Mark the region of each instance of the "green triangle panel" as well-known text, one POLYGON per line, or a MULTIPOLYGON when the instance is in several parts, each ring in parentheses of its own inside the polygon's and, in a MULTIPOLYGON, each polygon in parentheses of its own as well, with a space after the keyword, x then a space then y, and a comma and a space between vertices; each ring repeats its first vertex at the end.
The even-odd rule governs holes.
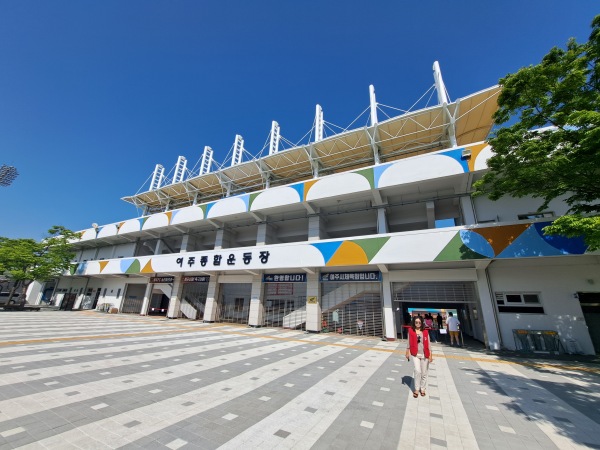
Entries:
POLYGON ((487 257, 476 252, 470 249, 463 243, 459 232, 454 237, 438 255, 433 261, 452 261, 461 260, 484 259, 488 259, 487 257))
POLYGON ((372 238, 350 241, 361 247, 367 256, 369 263, 381 249, 388 241, 391 237, 379 237, 377 238, 372 238))
POLYGON ((364 169, 356 171, 355 173, 359 174, 365 177, 369 182, 371 189, 375 189, 374 182, 374 172, 372 168, 367 168, 369 169, 364 169))
POLYGON ((252 204, 256 197, 262 193, 251 193, 249 198, 248 211, 252 210, 251 209, 252 204))
POLYGON ((206 204, 201 204, 203 205, 198 205, 201 209, 203 212, 203 218, 206 219, 206 204))
POLYGON ((71 275, 74 275, 77 269, 78 265, 79 264, 71 264, 69 268, 69 271, 71 275))
POLYGON ((133 262, 126 271, 125 273, 131 274, 135 274, 140 273, 140 270, 141 268, 139 260, 135 259, 133 262))

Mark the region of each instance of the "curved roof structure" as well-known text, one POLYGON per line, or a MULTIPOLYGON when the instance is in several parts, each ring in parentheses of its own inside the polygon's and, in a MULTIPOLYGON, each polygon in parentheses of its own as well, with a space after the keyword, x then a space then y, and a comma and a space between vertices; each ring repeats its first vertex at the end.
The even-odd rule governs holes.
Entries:
POLYGON ((123 198, 123 200, 153 211, 166 207, 179 208, 199 202, 215 200, 230 195, 261 190, 268 187, 293 183, 323 175, 360 168, 448 148, 485 140, 493 125, 493 115, 497 108, 497 97, 502 89, 498 86, 494 86, 447 104, 442 104, 399 115, 373 125, 344 132, 307 145, 292 148, 271 155, 234 165, 145 192, 123 198))

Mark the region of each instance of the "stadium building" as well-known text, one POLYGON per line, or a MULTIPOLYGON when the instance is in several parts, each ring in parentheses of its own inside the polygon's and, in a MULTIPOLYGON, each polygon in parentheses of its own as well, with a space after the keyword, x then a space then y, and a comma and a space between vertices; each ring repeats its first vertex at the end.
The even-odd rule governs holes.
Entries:
POLYGON ((236 136, 229 164, 213 169, 212 150, 206 147, 198 170, 188 170, 186 158, 180 156, 170 176, 157 164, 148 190, 123 199, 144 210, 144 216, 86 229, 74 246, 76 257, 71 272, 50 287, 42 286, 30 293, 30 302, 38 302, 43 293, 63 309, 114 309, 123 314, 156 314, 172 318, 241 324, 397 339, 412 314, 431 312, 434 316, 457 312, 464 337, 483 342, 490 349, 522 349, 592 354, 600 349, 600 256, 587 252, 583 240, 544 236, 543 227, 568 210, 565 202, 554 200, 547 211, 536 212, 539 202, 531 198, 506 198, 493 202, 484 197, 471 198, 472 185, 486 170, 492 151, 485 141, 492 127, 500 86, 495 86, 450 102, 438 66, 434 63, 434 85, 438 104, 380 120, 381 107, 371 86, 369 125, 325 137, 323 111, 318 105, 310 143, 283 149, 279 125, 273 121, 267 155, 246 159, 242 136, 236 136))

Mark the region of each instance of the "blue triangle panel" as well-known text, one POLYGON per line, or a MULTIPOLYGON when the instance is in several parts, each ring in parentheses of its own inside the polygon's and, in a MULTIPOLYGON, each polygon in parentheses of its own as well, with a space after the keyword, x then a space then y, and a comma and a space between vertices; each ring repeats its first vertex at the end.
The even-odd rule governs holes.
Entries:
POLYGON ((246 211, 249 211, 249 201, 250 195, 248 194, 244 194, 237 197, 242 200, 245 204, 246 208, 246 211))
POLYGON ((319 250, 322 255, 324 259, 324 262, 326 265, 331 258, 339 248, 344 241, 337 241, 339 242, 334 242, 316 243, 310 244, 319 250))
POLYGON ((297 191, 299 196, 300 202, 303 202, 304 200, 304 183, 297 183, 299 184, 290 185, 289 187, 297 191))
POLYGON ((380 178, 383 173, 388 168, 393 164, 391 163, 387 163, 389 164, 384 164, 373 167, 374 181, 374 187, 376 190, 379 186, 379 182, 380 178))
POLYGON ((463 159, 462 158, 462 154, 463 148, 457 148, 459 149, 455 149, 440 153, 440 155, 448 156, 449 157, 456 160, 456 161, 460 163, 463 168, 464 172, 467 173, 469 172, 469 169, 467 160, 463 159))
POLYGON ((570 238, 558 235, 544 235, 543 228, 551 224, 553 222, 538 222, 534 224, 536 230, 542 239, 548 244, 562 252, 562 254, 584 254, 587 248, 583 238, 582 237, 570 238))
POLYGON ((492 259, 495 255, 494 251, 492 247, 489 243, 484 237, 477 233, 469 230, 460 230, 460 236, 463 244, 471 250, 484 256, 492 259))
POLYGON ((535 257, 539 256, 556 256, 563 255, 564 253, 544 241, 539 234, 534 226, 531 226, 518 237, 505 249, 496 257, 501 258, 535 257))
POLYGON ((212 202, 207 204, 206 205, 205 217, 206 219, 209 215, 209 212, 211 209, 216 203, 217 202, 212 202))
POLYGON ((125 273, 129 268, 134 261, 136 259, 130 258, 128 259, 122 259, 120 262, 120 268, 122 273, 125 273))

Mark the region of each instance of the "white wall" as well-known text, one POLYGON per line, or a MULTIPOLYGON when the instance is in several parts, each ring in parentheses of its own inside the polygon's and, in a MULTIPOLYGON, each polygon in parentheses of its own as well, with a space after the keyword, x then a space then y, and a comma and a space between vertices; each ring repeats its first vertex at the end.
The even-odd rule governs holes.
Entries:
POLYGON ((493 292, 539 292, 545 314, 532 314, 498 313, 499 323, 503 346, 509 349, 516 349, 512 329, 557 330, 566 349, 567 339, 575 339, 585 354, 594 354, 593 346, 578 299, 574 298, 574 293, 581 291, 600 291, 600 259, 596 256, 583 256, 579 257, 557 257, 501 261, 494 261, 488 269, 493 292))
MULTIPOLYGON (((490 201, 487 197, 481 196, 473 199, 473 203, 478 221, 488 221, 490 220, 502 222, 512 222, 518 220, 518 215, 535 212, 544 201, 538 198, 526 197, 521 198, 503 197, 496 201, 490 201)), ((544 211, 551 211, 557 217, 566 213, 568 207, 564 202, 562 196, 561 199, 556 199, 550 202, 549 207, 544 211)))

